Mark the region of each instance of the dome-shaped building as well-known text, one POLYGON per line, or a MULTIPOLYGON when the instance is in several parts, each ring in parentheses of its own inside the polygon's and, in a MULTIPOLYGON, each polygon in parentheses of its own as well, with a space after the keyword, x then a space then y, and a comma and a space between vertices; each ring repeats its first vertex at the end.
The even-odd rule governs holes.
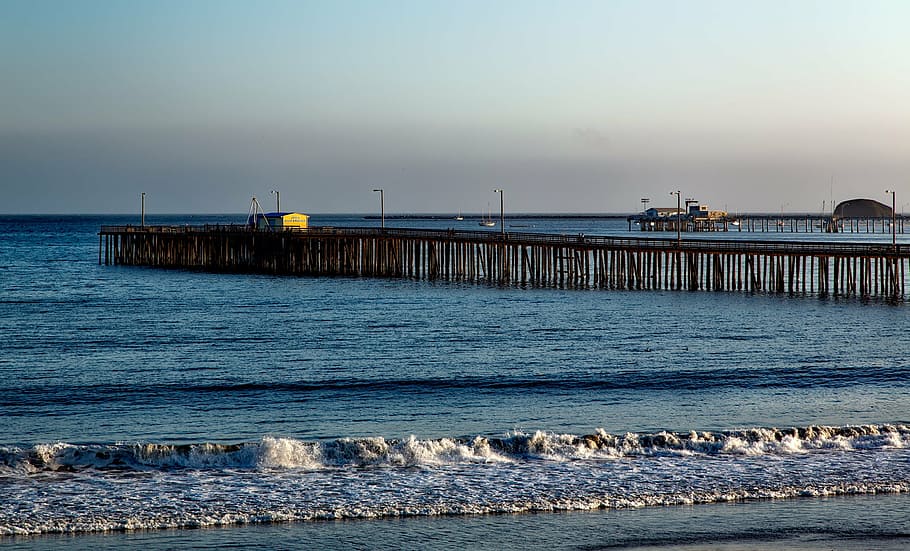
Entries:
POLYGON ((871 199, 851 199, 853 200, 843 201, 836 206, 833 215, 834 218, 884 218, 892 216, 892 207, 871 199))

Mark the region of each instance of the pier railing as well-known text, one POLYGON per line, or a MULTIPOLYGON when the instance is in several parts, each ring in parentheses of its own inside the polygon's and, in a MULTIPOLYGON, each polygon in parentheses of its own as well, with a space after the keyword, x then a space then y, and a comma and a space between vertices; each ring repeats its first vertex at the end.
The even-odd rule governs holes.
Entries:
POLYGON ((644 289, 733 290, 872 296, 903 298, 906 287, 905 276, 910 258, 910 247, 881 243, 867 243, 749 240, 627 238, 570 234, 361 227, 313 227, 304 229, 260 230, 244 225, 189 225, 181 226, 102 226, 99 236, 99 263, 227 271, 245 271, 294 274, 401 277, 481 281, 542 286, 644 289))

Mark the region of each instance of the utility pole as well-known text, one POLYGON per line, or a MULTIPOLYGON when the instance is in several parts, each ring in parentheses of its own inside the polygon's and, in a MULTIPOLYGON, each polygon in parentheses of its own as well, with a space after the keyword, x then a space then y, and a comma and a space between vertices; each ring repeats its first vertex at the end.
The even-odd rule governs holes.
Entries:
POLYGON ((272 190, 271 189, 270 194, 275 194, 276 196, 276 213, 280 213, 281 212, 280 205, 280 191, 276 190, 272 190))
POLYGON ((145 201, 146 193, 142 191, 141 196, 141 227, 145 227, 145 201))
POLYGON ((894 190, 885 190, 885 194, 891 194, 892 198, 892 212, 891 219, 892 241, 892 245, 896 250, 896 194, 894 190))
POLYGON ((504 208, 503 189, 494 189, 493 192, 498 192, 500 195, 500 212, 501 216, 500 217, 501 233, 504 237, 505 233, 504 216, 504 208))
POLYGON ((675 191, 671 191, 669 195, 676 195, 677 199, 676 224, 677 234, 677 247, 681 247, 681 208, 680 189, 675 191))

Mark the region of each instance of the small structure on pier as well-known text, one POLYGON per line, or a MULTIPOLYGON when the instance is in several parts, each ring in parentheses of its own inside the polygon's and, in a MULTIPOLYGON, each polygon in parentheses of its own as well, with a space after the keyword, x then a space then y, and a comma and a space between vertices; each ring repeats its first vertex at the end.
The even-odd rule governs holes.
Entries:
POLYGON ((248 218, 248 225, 252 226, 258 229, 263 230, 270 229, 274 230, 291 229, 304 229, 308 228, 309 215, 295 212, 272 212, 270 213, 259 213, 252 215, 248 218))
POLYGON ((853 199, 839 203, 835 208, 833 215, 834 219, 843 218, 862 218, 866 219, 879 218, 887 218, 892 216, 892 208, 880 202, 870 199, 853 199))
POLYGON ((635 216, 629 218, 630 230, 632 219, 640 226, 640 231, 666 231, 677 228, 677 225, 685 226, 685 213, 682 209, 661 207, 653 207, 646 210, 639 215, 635 216))
POLYGON ((278 206, 279 211, 267 213, 264 211, 255 196, 252 197, 246 225, 251 228, 257 230, 271 230, 275 231, 288 230, 307 229, 309 224, 309 216, 298 212, 280 212, 280 206, 278 206))
POLYGON ((708 205, 707 205, 697 203, 689 205, 688 217, 695 222, 707 222, 723 220, 727 217, 727 212, 720 210, 711 210, 708 205))
POLYGON ((731 221, 728 216, 726 211, 711 210, 708 205, 687 201, 687 210, 672 208, 651 207, 637 216, 629 217, 630 230, 632 221, 636 222, 642 231, 674 231, 679 226, 680 231, 724 231, 728 230, 727 223, 731 221))

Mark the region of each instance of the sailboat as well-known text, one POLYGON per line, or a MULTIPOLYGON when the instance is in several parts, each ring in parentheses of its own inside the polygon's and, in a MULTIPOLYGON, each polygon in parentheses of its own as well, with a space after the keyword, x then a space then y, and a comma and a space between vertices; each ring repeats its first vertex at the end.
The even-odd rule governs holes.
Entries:
POLYGON ((460 211, 459 212, 454 218, 454 220, 459 221, 463 221, 464 219, 464 217, 460 211))
POLYGON ((488 206, 488 211, 487 215, 483 217, 479 223, 480 226, 487 227, 493 227, 497 224, 492 218, 491 213, 488 206))

